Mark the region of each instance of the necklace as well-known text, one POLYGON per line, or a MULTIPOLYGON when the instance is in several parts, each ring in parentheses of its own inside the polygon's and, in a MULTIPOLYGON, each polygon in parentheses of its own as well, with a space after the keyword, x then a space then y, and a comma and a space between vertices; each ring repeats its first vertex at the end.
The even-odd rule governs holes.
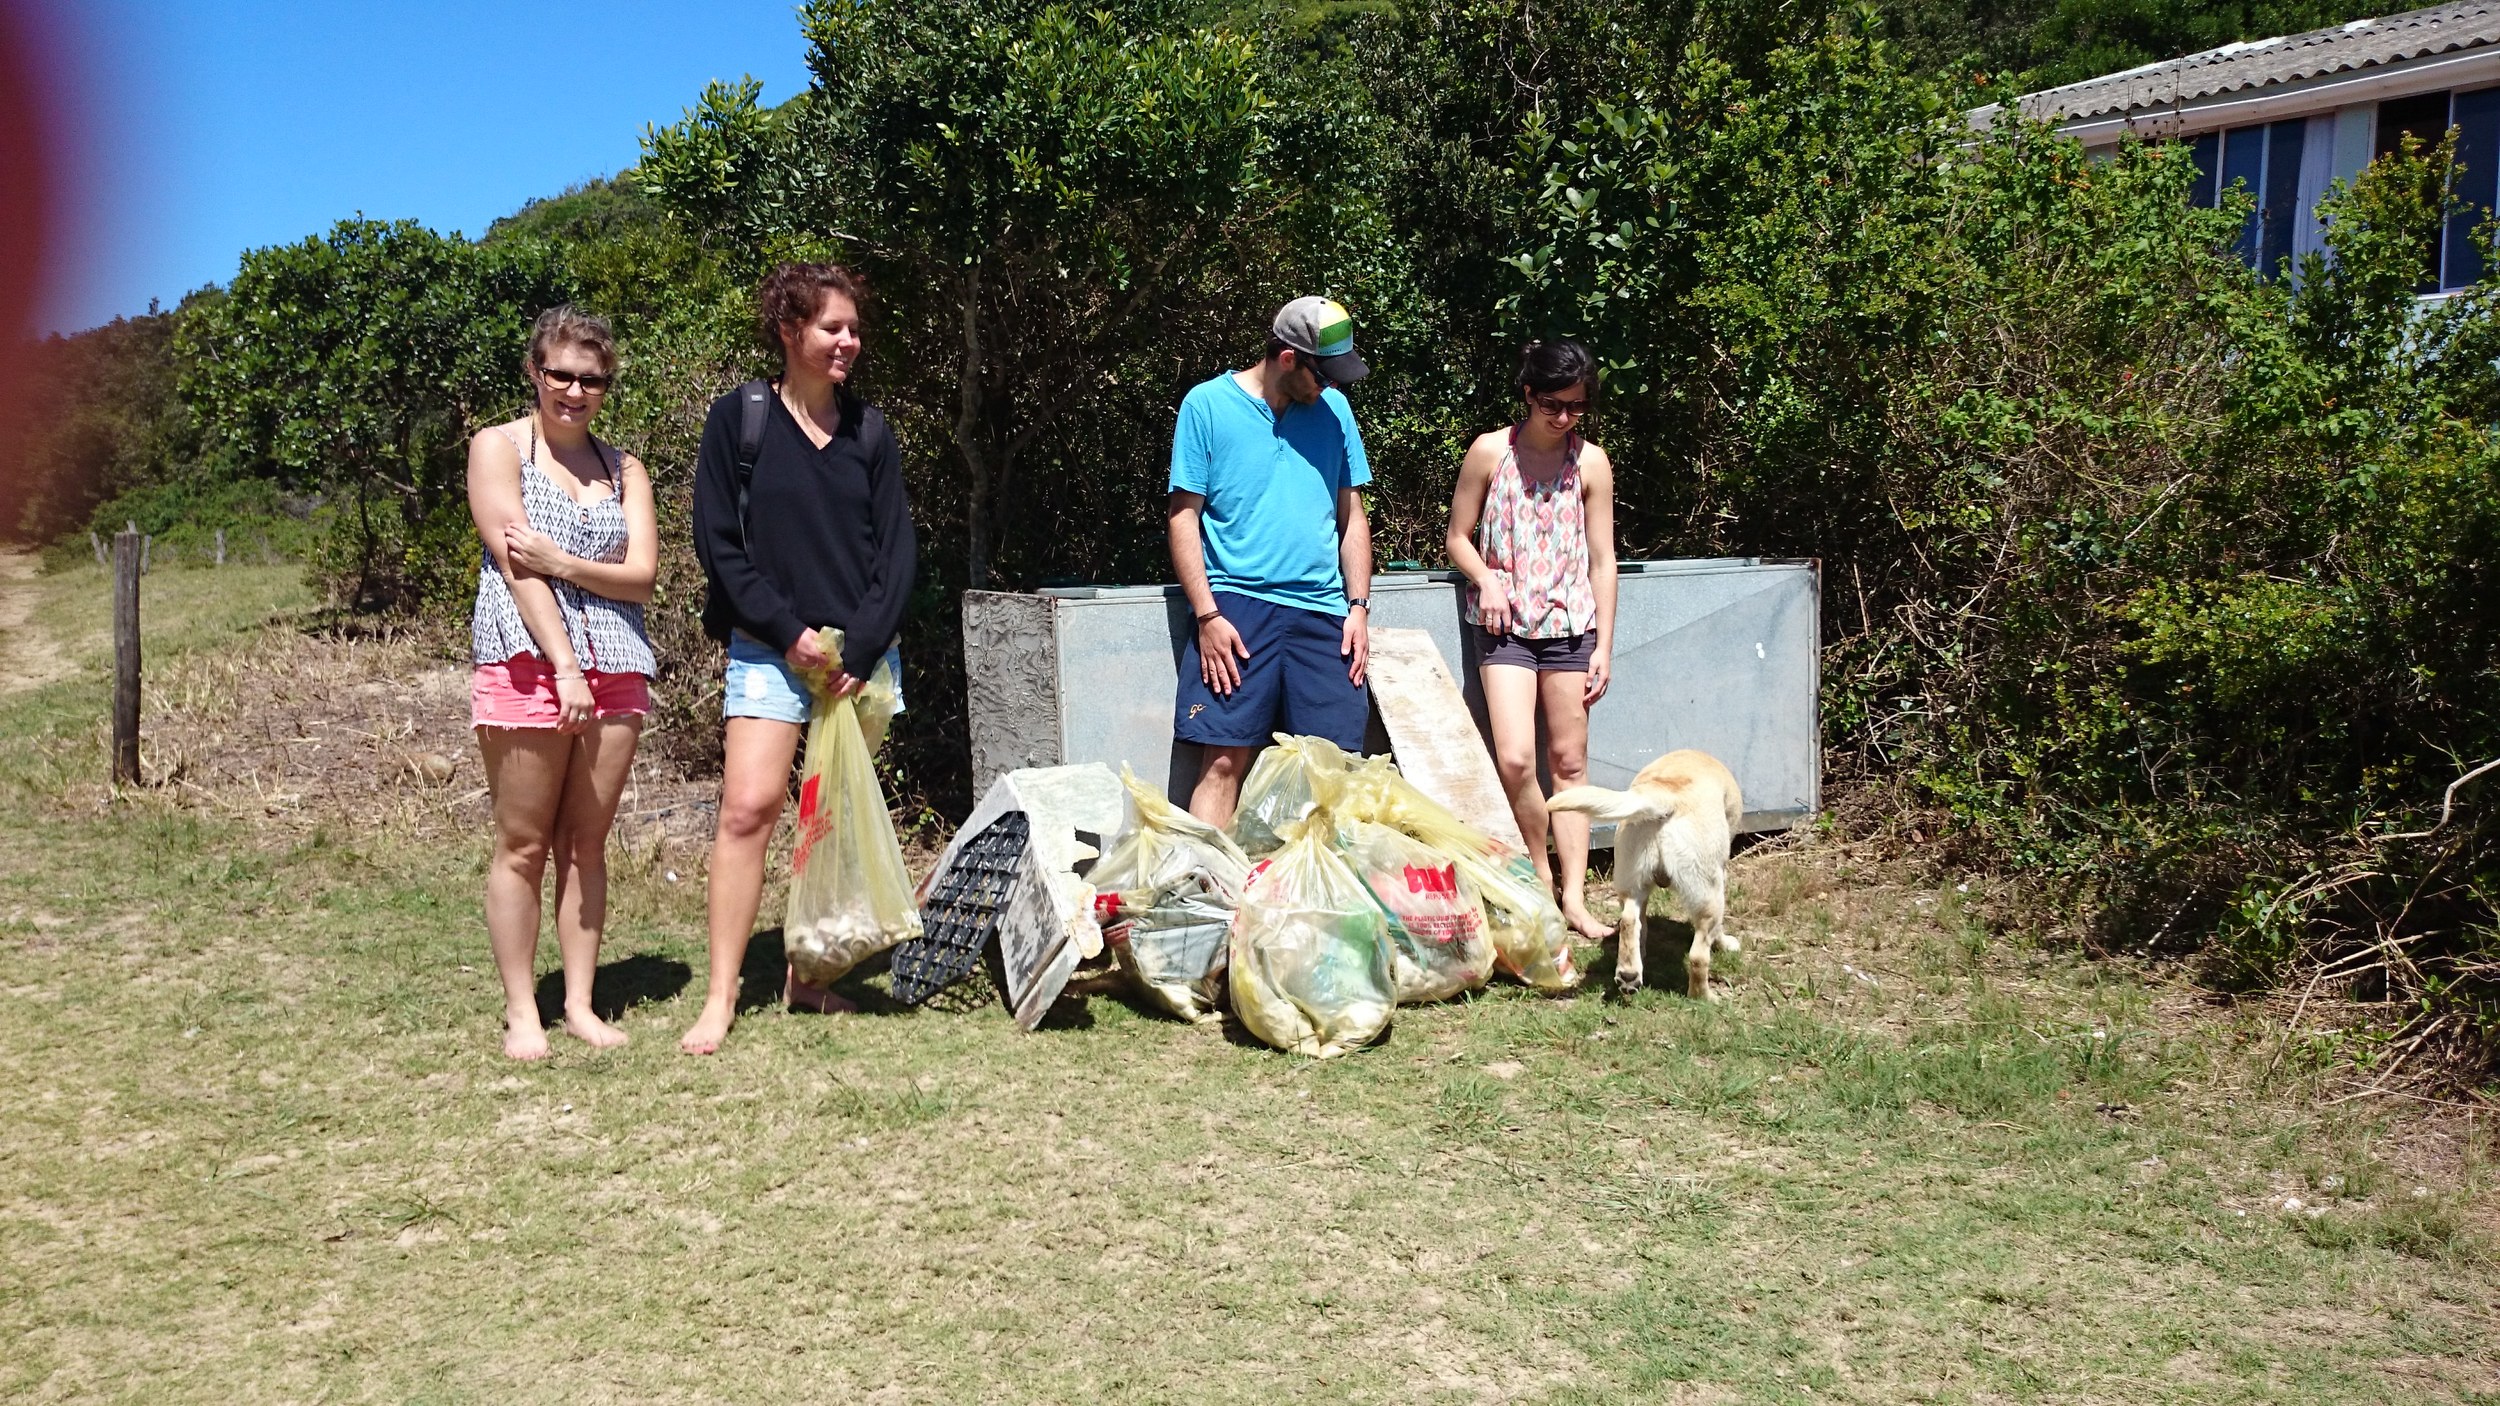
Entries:
MULTIPOLYGON (((776 386, 776 394, 813 446, 823 448, 815 442, 816 435, 821 434, 827 443, 834 437, 835 427, 829 427, 819 420, 814 412, 792 395, 786 379, 776 386)), ((840 418, 838 385, 829 409, 833 410, 836 428, 840 418)))

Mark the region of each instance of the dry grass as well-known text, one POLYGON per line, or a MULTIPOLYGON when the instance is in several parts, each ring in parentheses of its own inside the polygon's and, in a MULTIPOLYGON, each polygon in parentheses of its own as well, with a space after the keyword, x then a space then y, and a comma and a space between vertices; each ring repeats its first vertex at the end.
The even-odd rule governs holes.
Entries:
MULTIPOLYGON (((516 1069, 494 1055, 494 997, 474 907, 483 847, 464 790, 391 781, 394 749, 439 745, 404 684, 432 662, 267 634, 290 600, 270 581, 256 609, 163 572, 160 720, 185 781, 106 803, 94 675, 0 697, 0 787, 33 823, 0 834, 0 1078, 14 1093, 0 1180, 0 1392, 15 1400, 867 1399, 871 1400, 2467 1402, 2500 1400, 2500 1300, 2489 1120, 2374 1101, 2322 1106, 2323 1073, 2271 1058, 2270 1026, 2159 978, 1986 929, 1972 894, 1879 881, 1804 842, 1740 860, 1730 1001, 1542 999, 1516 988, 1401 1014, 1386 1045, 1318 1066, 1144 1014, 1114 994, 1076 996, 1030 1037, 997 1011, 895 1013, 866 978, 859 1017, 793 1017, 765 1005, 774 945, 759 941, 753 1009, 722 1057, 688 1061, 672 1045, 699 994, 699 885, 644 857, 620 864, 603 991, 635 1043, 516 1069), (256 723, 271 667, 292 682, 296 724, 256 723), (315 749, 364 783, 300 784, 315 749), (224 800, 278 790, 303 797, 277 809, 224 800)), ((23 630, 81 638, 79 583, 48 581, 23 630)))

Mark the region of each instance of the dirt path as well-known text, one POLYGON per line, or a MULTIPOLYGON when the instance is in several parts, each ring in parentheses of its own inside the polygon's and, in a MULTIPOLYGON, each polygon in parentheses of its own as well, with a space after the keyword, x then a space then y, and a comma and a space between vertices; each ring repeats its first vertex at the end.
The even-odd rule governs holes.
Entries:
POLYGON ((75 668, 55 638, 29 623, 35 602, 40 561, 33 553, 20 550, 0 551, 0 696, 37 687, 71 676, 75 668))

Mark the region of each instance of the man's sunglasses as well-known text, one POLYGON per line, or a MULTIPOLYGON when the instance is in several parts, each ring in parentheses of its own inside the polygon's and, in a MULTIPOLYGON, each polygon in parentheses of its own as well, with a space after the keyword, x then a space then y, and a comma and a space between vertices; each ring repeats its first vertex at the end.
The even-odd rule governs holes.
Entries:
POLYGON ((1566 401, 1557 397, 1532 393, 1529 398, 1538 409, 1549 415, 1585 415, 1590 411, 1591 403, 1587 398, 1566 401))
POLYGON ((590 395, 603 395, 610 387, 614 379, 612 375, 596 373, 580 374, 541 366, 539 373, 552 387, 561 390, 569 390, 578 385, 583 392, 590 395))

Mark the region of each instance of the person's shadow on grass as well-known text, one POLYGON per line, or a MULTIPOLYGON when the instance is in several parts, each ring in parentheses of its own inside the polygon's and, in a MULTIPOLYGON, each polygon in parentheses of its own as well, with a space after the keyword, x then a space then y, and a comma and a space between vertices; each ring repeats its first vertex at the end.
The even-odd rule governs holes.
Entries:
MULTIPOLYGON (((593 989, 593 1011, 600 1019, 613 1023, 634 1007, 667 1001, 689 986, 693 972, 682 960, 648 954, 637 954, 598 966, 593 989)), ((564 991, 561 969, 547 971, 536 984, 535 995, 542 1022, 552 1027, 561 1022, 564 991)))

